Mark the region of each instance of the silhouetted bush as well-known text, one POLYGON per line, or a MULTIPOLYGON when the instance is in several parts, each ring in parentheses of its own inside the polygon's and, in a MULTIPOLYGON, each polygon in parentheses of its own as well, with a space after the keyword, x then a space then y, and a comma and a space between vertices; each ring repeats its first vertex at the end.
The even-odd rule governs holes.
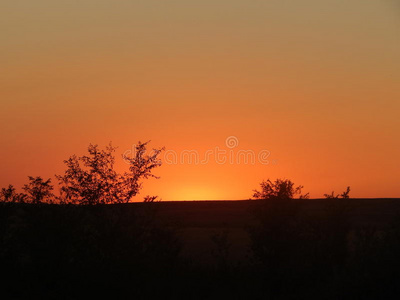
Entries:
POLYGON ((154 149, 150 155, 146 155, 146 149, 148 142, 144 143, 139 142, 132 157, 124 156, 123 158, 129 164, 128 172, 124 172, 123 174, 117 173, 114 169, 115 158, 113 154, 116 148, 111 145, 107 146, 105 150, 99 150, 97 145, 90 144, 88 148, 89 155, 80 157, 73 155, 69 159, 64 161, 67 167, 64 175, 57 175, 61 189, 61 203, 87 204, 91 205, 96 204, 127 203, 138 193, 142 186, 141 180, 156 176, 151 173, 154 168, 160 166, 160 162, 158 156, 163 149, 154 149))
POLYGON ((0 192, 0 204, 1 202, 6 203, 23 203, 26 201, 27 195, 25 194, 16 192, 16 190, 13 185, 9 184, 8 188, 2 188, 0 192))
POLYGON ((308 198, 309 194, 302 195, 301 192, 303 186, 299 186, 295 187, 294 183, 287 179, 277 179, 273 182, 269 179, 260 183, 261 191, 255 190, 253 196, 256 199, 269 199, 267 200, 276 199, 282 200, 289 199, 293 199, 297 195, 299 195, 299 198, 302 199, 308 198))
POLYGON ((54 188, 51 184, 51 179, 43 180, 40 176, 34 177, 28 176, 29 180, 29 183, 24 185, 23 189, 26 193, 25 201, 29 203, 35 204, 46 203, 51 203, 55 202, 55 196, 52 192, 54 188))

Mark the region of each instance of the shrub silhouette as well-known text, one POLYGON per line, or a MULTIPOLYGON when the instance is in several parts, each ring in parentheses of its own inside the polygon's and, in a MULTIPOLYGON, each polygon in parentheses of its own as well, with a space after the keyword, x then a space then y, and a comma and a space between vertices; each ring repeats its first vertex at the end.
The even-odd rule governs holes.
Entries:
MULTIPOLYGON (((148 203, 157 202, 157 197, 158 199, 158 196, 154 196, 146 195, 143 200, 143 202, 148 203)), ((162 201, 160 200, 158 200, 158 201, 162 201)))
POLYGON ((27 195, 25 194, 16 192, 16 190, 13 185, 9 185, 8 188, 2 188, 2 190, 0 192, 0 202, 19 203, 23 203, 26 201, 27 195))
POLYGON ((331 194, 324 194, 324 197, 327 199, 337 199, 341 198, 343 199, 347 199, 351 198, 349 196, 350 190, 350 186, 348 186, 345 191, 341 194, 339 194, 335 195, 333 190, 331 194))
POLYGON ((54 203, 56 198, 52 191, 55 189, 51 183, 51 179, 43 180, 43 178, 39 176, 36 177, 28 176, 29 182, 22 187, 25 193, 18 193, 12 184, 7 187, 9 188, 2 188, 0 195, 0 202, 19 203, 29 203, 33 204, 50 203, 54 203))
POLYGON ((143 143, 139 142, 133 157, 122 156, 129 165, 128 171, 121 174, 117 173, 114 169, 115 158, 113 154, 117 149, 110 144, 104 150, 100 150, 97 145, 90 144, 88 148, 88 154, 81 157, 74 155, 64 162, 68 168, 63 175, 55 175, 59 181, 61 197, 61 202, 65 203, 86 204, 91 205, 98 204, 121 203, 128 203, 132 198, 138 194, 142 186, 141 180, 151 177, 159 178, 151 173, 153 169, 161 165, 158 157, 163 148, 159 149, 154 149, 150 155, 145 155, 148 142, 143 143))
POLYGON ((33 204, 48 203, 53 203, 54 198, 54 194, 52 192, 54 188, 51 184, 51 179, 47 179, 45 182, 40 176, 36 177, 27 176, 29 179, 29 183, 24 185, 23 189, 26 193, 26 201, 33 204))
POLYGON ((299 198, 308 198, 309 194, 302 195, 301 192, 303 186, 299 186, 295 187, 294 183, 287 179, 277 179, 273 182, 269 179, 260 183, 261 189, 260 191, 254 190, 253 197, 257 199, 278 199, 282 200, 289 199, 293 199, 297 195, 299 195, 299 198))

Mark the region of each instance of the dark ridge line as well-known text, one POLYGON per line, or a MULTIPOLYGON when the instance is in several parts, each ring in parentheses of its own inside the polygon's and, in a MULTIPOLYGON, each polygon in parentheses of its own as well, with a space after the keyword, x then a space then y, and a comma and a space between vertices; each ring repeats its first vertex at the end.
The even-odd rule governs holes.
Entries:
MULTIPOLYGON (((153 203, 186 203, 191 202, 189 203, 200 202, 202 203, 207 202, 214 202, 212 203, 219 202, 249 202, 262 201, 262 199, 241 199, 237 200, 167 200, 157 201, 153 203)), ((375 198, 368 198, 362 197, 364 198, 356 198, 342 199, 340 198, 336 200, 389 200, 396 200, 400 201, 400 198, 393 197, 375 198)), ((292 200, 314 201, 325 200, 330 200, 326 198, 320 198, 300 199, 296 199, 296 198, 292 200)), ((126 204, 135 203, 144 203, 140 201, 136 202, 132 202, 126 204)))

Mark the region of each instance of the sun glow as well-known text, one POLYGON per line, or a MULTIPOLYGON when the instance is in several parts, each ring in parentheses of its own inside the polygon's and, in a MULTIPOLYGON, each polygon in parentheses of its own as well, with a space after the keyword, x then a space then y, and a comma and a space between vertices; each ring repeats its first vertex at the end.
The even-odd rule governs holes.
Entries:
POLYGON ((205 187, 198 186, 194 186, 192 187, 187 187, 180 189, 175 193, 177 194, 172 193, 173 196, 174 194, 174 199, 170 199, 173 200, 183 201, 188 200, 198 201, 203 200, 216 200, 223 199, 223 197, 221 193, 220 193, 214 189, 205 187))

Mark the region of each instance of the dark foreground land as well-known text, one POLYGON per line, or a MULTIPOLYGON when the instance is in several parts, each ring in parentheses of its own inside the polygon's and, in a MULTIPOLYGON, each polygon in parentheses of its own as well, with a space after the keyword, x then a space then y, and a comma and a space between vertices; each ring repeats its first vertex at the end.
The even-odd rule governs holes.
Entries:
MULTIPOLYGON (((199 201, 165 202, 159 202, 159 217, 177 226, 184 242, 183 255, 206 264, 213 264, 214 257, 212 251, 215 244, 212 237, 216 235, 226 235, 230 245, 228 259, 232 261, 242 262, 249 258, 250 242, 249 232, 252 226, 256 226, 258 222, 256 213, 263 205, 259 200, 244 200, 242 201, 199 201)), ((348 224, 349 240, 356 230, 375 229, 379 231, 383 230, 390 224, 400 218, 400 199, 387 198, 385 199, 350 199, 348 203, 341 203, 339 198, 338 205, 344 204, 343 215, 336 215, 338 224, 334 224, 336 220, 331 220, 333 226, 339 226, 344 220, 338 219, 343 217, 348 224)), ((299 218, 306 216, 316 222, 325 217, 326 211, 331 208, 331 201, 324 199, 314 199, 310 200, 296 200, 301 206, 298 210, 299 218)))
POLYGON ((0 265, 4 279, 0 286, 5 299, 28 299, 40 297, 44 299, 76 299, 97 297, 119 299, 151 299, 156 297, 178 299, 397 299, 400 294, 400 199, 314 199, 316 200, 222 201, 139 203, 119 205, 77 206, 69 205, 37 205, 0 203, 0 265))

